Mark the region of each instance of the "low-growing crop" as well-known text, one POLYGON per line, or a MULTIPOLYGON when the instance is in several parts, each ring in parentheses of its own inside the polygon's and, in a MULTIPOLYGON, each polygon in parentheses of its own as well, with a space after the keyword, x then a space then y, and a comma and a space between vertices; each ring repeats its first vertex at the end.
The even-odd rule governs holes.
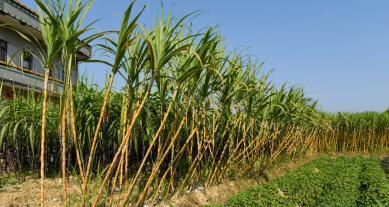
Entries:
POLYGON ((358 201, 358 206, 389 206, 389 180, 385 179, 386 175, 384 171, 381 168, 380 161, 376 158, 372 158, 372 162, 364 161, 362 167, 362 172, 360 175, 360 197, 358 201))
POLYGON ((305 165, 270 183, 256 187, 240 193, 230 199, 225 206, 289 206, 293 207, 298 206, 340 206, 344 207, 363 206, 388 206, 389 194, 389 184, 385 174, 380 165, 380 160, 377 158, 367 158, 359 157, 349 158, 341 157, 337 158, 323 157, 305 165))

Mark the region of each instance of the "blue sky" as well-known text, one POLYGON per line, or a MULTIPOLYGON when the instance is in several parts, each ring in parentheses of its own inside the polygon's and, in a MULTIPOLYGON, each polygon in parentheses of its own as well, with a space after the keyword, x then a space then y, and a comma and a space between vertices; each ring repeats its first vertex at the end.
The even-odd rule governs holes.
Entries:
MULTIPOLYGON (((164 2, 164 8, 176 16, 181 16, 193 11, 200 11, 200 15, 193 19, 193 26, 197 29, 217 25, 220 32, 225 38, 225 42, 229 49, 239 48, 265 62, 265 69, 275 69, 272 78, 275 83, 279 84, 286 82, 291 86, 299 86, 304 88, 308 96, 318 100, 320 109, 333 112, 338 111, 382 111, 389 108, 389 1, 385 0, 314 0, 242 0, 238 1, 226 0, 173 0, 164 2)), ((130 0, 95 0, 95 4, 90 13, 88 20, 101 19, 95 26, 97 31, 115 29, 119 27, 122 14, 130 0)), ((160 1, 154 0, 137 0, 138 8, 144 4, 148 5, 147 9, 140 22, 150 28, 160 12, 160 1)), ((82 65, 81 72, 91 77, 99 84, 104 83, 106 73, 105 66, 95 65, 82 65)), ((36 8, 32 0, 21 0, 28 6, 36 8)), ((117 89, 122 83, 119 79, 116 84, 117 89)))

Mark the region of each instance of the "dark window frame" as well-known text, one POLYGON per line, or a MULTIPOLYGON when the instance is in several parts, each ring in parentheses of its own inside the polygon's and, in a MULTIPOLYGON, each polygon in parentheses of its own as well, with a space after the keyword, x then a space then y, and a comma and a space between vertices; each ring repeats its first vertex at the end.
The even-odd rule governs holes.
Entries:
POLYGON ((23 57, 22 62, 22 68, 30 71, 33 71, 33 54, 32 56, 31 52, 27 51, 22 51, 23 55, 21 56, 23 57), (27 65, 25 64, 27 61, 27 65))
POLYGON ((8 49, 8 42, 2 39, 0 39, 0 61, 7 62, 7 57, 8 53, 7 55, 8 49))
POLYGON ((64 69, 60 69, 59 74, 59 78, 58 76, 59 80, 64 81, 65 81, 65 73, 64 69))

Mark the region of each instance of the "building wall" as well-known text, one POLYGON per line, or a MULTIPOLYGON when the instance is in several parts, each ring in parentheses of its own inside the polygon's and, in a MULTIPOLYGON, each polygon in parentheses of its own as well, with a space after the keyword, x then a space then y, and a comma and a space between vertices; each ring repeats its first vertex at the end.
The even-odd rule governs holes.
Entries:
POLYGON ((23 22, 28 25, 36 29, 39 29, 39 22, 37 19, 36 15, 35 15, 30 12, 25 8, 22 7, 17 1, 13 0, 0 0, 0 10, 10 15, 18 20, 23 22))
MULTIPOLYGON (((21 37, 20 35, 13 31, 5 28, 0 28, 0 39, 1 39, 7 42, 7 62, 15 66, 22 67, 21 62, 21 52, 25 50, 27 51, 31 51, 32 54, 34 54, 32 67, 32 71, 39 74, 44 74, 43 66, 41 62, 41 59, 39 51, 39 45, 35 45, 21 37)), ((63 67, 58 60, 53 69, 52 73, 52 77, 56 79, 61 80, 62 75, 63 71, 63 67)), ((74 71, 73 78, 77 79, 77 71, 74 71)))
MULTIPOLYGON (((32 89, 39 94, 43 88, 43 82, 44 69, 41 60, 39 45, 35 45, 22 38, 18 33, 12 30, 0 27, 0 39, 1 39, 7 42, 7 59, 6 63, 0 61, 0 84, 11 86, 16 86, 20 89, 32 89), (28 51, 34 54, 31 70, 22 68, 21 53, 24 51, 28 51)), ((0 0, 0 24, 5 23, 9 24, 22 31, 41 39, 38 17, 36 13, 20 3, 16 0, 0 0)), ((63 67, 59 58, 58 59, 52 69, 49 84, 49 92, 60 94, 63 90, 63 86, 62 81, 64 76, 63 67)), ((90 58, 92 51, 90 46, 86 44, 77 55, 77 61, 85 60, 90 58)), ((72 72, 72 82, 76 84, 78 77, 78 65, 76 65, 72 72)))
POLYGON ((7 99, 8 99, 8 100, 13 98, 13 89, 11 87, 3 86, 2 85, 1 90, 0 92, 1 96, 0 98, 7 99))

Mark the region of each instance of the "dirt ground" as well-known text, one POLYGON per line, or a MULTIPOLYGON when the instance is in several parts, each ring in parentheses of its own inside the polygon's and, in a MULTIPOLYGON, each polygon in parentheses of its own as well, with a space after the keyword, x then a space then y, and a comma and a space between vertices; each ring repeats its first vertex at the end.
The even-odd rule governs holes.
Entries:
MULTIPOLYGON (((263 176, 258 179, 248 179, 226 180, 217 185, 211 186, 204 189, 200 188, 184 195, 176 196, 173 197, 169 200, 163 202, 157 206, 173 206, 186 207, 199 206, 213 204, 220 204, 225 202, 228 198, 237 193, 251 187, 274 180, 276 178, 315 159, 320 156, 314 156, 308 158, 292 161, 275 166, 265 171, 263 176)), ((39 206, 40 200, 40 180, 30 177, 26 177, 25 181, 12 184, 7 184, 1 187, 0 188, 0 207, 28 207, 39 206)), ((46 206, 55 207, 63 206, 62 195, 62 182, 60 178, 54 179, 45 179, 45 185, 46 189, 45 194, 45 198, 46 206)), ((80 197, 77 195, 81 195, 81 190, 79 182, 70 177, 68 184, 68 193, 69 197, 80 197)), ((383 161, 383 166, 389 169, 389 154, 382 154, 380 155, 374 155, 380 157, 383 161)), ((74 201, 70 201, 69 205, 74 206, 74 201)), ((355 156, 355 154, 347 154, 343 156, 355 156)), ((340 155, 334 155, 335 157, 340 155)))
MULTIPOLYGON (((34 179, 30 177, 26 177, 25 181, 14 184, 7 184, 0 189, 0 207, 25 207, 40 206, 40 179, 34 179)), ((55 179, 45 179, 45 200, 46 206, 55 207, 63 206, 62 203, 62 181, 59 177, 55 179)), ((67 190, 69 195, 81 195, 81 191, 78 185, 70 179, 69 183, 67 190)))

